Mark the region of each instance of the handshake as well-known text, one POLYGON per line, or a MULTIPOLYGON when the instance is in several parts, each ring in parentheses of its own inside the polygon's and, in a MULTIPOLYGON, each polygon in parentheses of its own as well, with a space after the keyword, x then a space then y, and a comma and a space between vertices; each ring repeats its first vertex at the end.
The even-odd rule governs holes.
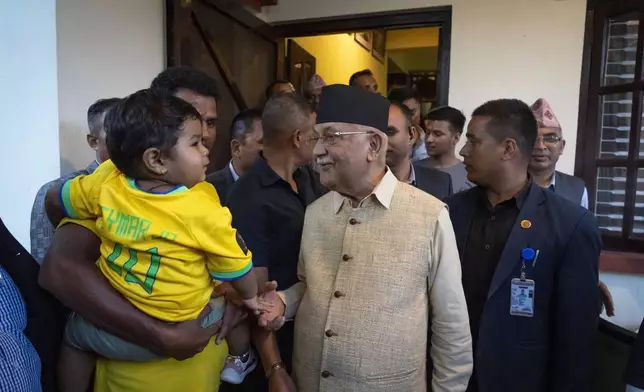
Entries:
POLYGON ((274 281, 266 283, 262 291, 260 290, 259 295, 249 299, 242 298, 235 290, 230 283, 225 282, 215 287, 212 297, 219 297, 223 296, 227 301, 239 306, 249 309, 257 318, 259 326, 269 330, 277 330, 281 328, 285 321, 284 313, 286 306, 276 291, 278 284, 274 281))

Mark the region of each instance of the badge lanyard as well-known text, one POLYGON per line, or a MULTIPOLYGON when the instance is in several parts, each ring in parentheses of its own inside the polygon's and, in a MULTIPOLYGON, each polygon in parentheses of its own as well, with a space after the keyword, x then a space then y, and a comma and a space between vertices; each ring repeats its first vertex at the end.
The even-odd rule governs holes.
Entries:
POLYGON ((533 248, 524 248, 521 252, 521 267, 520 278, 515 278, 511 280, 510 301, 510 314, 514 316, 527 317, 534 317, 535 284, 534 280, 528 279, 526 277, 526 262, 533 261, 533 266, 534 268, 538 254, 533 248))

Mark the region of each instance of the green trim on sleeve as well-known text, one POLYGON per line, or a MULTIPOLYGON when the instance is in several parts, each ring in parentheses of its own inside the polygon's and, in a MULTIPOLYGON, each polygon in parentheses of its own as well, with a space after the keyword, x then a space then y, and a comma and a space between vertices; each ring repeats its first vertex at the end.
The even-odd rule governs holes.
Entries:
POLYGON ((71 198, 71 184, 72 180, 67 180, 61 188, 60 193, 61 204, 62 204, 64 210, 65 216, 74 219, 78 219, 79 216, 74 209, 71 198))
POLYGON ((229 272, 223 272, 209 271, 212 278, 219 281, 233 281, 238 279, 250 272, 253 267, 252 260, 249 260, 248 264, 240 270, 229 272))

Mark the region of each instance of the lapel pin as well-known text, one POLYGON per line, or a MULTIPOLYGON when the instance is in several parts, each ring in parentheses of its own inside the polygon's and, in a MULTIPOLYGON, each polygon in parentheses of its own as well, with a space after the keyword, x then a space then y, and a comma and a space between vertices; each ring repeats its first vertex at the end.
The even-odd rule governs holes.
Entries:
POLYGON ((528 220, 523 220, 520 222, 520 226, 524 229, 527 229, 531 228, 532 225, 530 221, 528 220))

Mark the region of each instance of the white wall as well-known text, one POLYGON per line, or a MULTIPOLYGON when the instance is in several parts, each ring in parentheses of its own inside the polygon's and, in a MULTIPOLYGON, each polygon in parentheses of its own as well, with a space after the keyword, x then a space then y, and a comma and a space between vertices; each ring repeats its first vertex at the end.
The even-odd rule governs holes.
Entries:
POLYGON ((58 0, 56 8, 58 43, 58 94, 60 125, 60 152, 61 172, 66 173, 83 168, 94 160, 94 152, 87 146, 85 136, 87 132, 86 109, 99 98, 121 97, 140 89, 148 87, 152 79, 165 67, 164 0, 58 0))
POLYGON ((2 150, 0 157, 0 168, 4 185, 0 197, 0 217, 18 240, 28 248, 29 242, 30 212, 36 192, 43 183, 57 176, 59 172, 59 158, 56 41, 56 13, 55 0, 23 0, 19 1, 0 1, 0 84, 4 93, 0 96, 0 107, 2 150))
POLYGON ((395 2, 388 0, 280 0, 278 6, 264 7, 264 18, 270 22, 427 7, 433 6, 452 5, 452 36, 449 103, 469 114, 479 105, 487 100, 504 97, 519 98, 531 103, 539 97, 547 98, 562 124, 569 147, 560 160, 559 169, 572 174, 574 163, 580 79, 586 0, 540 0, 400 0, 395 2))

